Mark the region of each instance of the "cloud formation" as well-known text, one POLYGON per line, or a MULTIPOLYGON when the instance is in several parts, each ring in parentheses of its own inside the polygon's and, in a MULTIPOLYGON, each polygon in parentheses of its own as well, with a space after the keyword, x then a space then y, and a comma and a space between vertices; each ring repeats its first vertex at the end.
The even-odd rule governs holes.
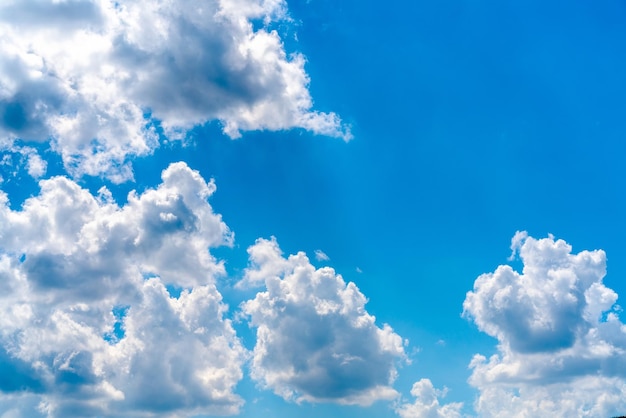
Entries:
POLYGON ((330 260, 330 257, 325 253, 321 250, 317 249, 319 250, 315 250, 314 254, 317 261, 326 261, 330 260))
POLYGON ((2 152, 2 159, 0 159, 0 184, 4 181, 20 175, 21 170, 25 169, 27 174, 35 179, 39 179, 45 175, 47 170, 47 163, 33 147, 25 146, 21 146, 14 144, 0 144, 0 152, 2 152))
POLYGON ((60 153, 67 170, 74 175, 105 175, 117 183, 132 178, 131 157, 150 154, 160 142, 155 125, 160 125, 170 139, 181 138, 191 127, 219 119, 225 133, 234 139, 247 130, 277 130, 301 128, 320 134, 348 139, 352 136, 336 114, 313 111, 308 89, 309 79, 304 69, 305 59, 301 54, 287 54, 278 33, 267 28, 270 22, 287 19, 285 2, 281 0, 208 0, 204 1, 92 0, 0 0, 0 137, 25 140, 50 141, 54 150, 60 153))
POLYGON ((255 298, 242 304, 242 312, 249 317, 250 324, 257 329, 257 339, 253 354, 251 376, 264 387, 270 389, 287 400, 367 405, 377 400, 395 398, 398 394, 390 385, 396 377, 396 363, 405 359, 402 339, 386 324, 381 328, 375 324, 375 318, 365 310, 366 299, 353 282, 347 283, 329 267, 315 269, 303 252, 283 258, 276 240, 259 239, 249 250, 251 266, 246 272, 245 282, 259 284, 263 278, 266 290, 257 294, 255 298))
POLYGON ((488 359, 481 355, 475 355, 470 365, 472 372, 470 383, 479 389, 481 393, 476 405, 477 412, 486 417, 499 416, 606 416, 621 414, 626 408, 626 327, 620 320, 616 303, 618 295, 603 284, 602 280, 606 273, 606 255, 602 250, 584 251, 574 255, 570 245, 551 236, 537 240, 524 233, 516 233, 511 246, 525 264, 521 274, 506 265, 499 266, 493 273, 484 274, 476 279, 473 291, 468 292, 464 304, 464 315, 474 321, 480 330, 498 339, 498 353, 488 359))
POLYGON ((104 187, 96 197, 64 176, 40 181, 40 194, 27 199, 20 210, 10 210, 6 194, 0 192, 0 374, 0 391, 7 410, 27 416, 121 416, 217 414, 235 414, 243 401, 233 392, 242 375, 241 367, 247 355, 225 314, 227 308, 215 286, 215 277, 224 273, 223 265, 210 255, 208 248, 231 244, 232 235, 220 216, 214 213, 207 200, 216 187, 182 163, 175 163, 163 171, 161 185, 142 194, 130 193, 126 206, 118 206, 104 187))
POLYGON ((464 404, 460 403, 452 403, 441 405, 439 399, 446 396, 447 390, 439 390, 434 387, 429 379, 422 379, 414 383, 410 393, 416 398, 413 404, 402 404, 395 410, 401 418, 461 418, 460 410, 464 404))

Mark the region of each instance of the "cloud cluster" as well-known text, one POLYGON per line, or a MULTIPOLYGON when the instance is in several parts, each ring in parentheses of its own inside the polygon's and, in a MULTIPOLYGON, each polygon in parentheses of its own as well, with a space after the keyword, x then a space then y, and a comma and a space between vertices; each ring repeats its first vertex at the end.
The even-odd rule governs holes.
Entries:
POLYGON ((626 410, 626 327, 618 318, 617 293, 603 285, 602 280, 606 273, 606 256, 602 250, 584 251, 573 255, 571 245, 551 237, 537 240, 522 232, 513 237, 512 250, 519 255, 524 265, 522 274, 505 265, 500 266, 492 273, 482 275, 476 279, 473 291, 468 292, 464 304, 464 315, 474 321, 479 329, 498 339, 498 353, 488 359, 481 355, 476 355, 470 365, 473 371, 469 382, 482 392, 476 404, 477 412, 486 417, 498 416, 607 416, 619 414, 626 410))
POLYGON ((2 159, 0 159, 0 169, 4 176, 0 175, 0 183, 19 176, 21 170, 25 169, 27 174, 35 179, 39 179, 45 175, 47 170, 47 163, 33 147, 25 146, 21 146, 14 144, 0 144, 0 152, 2 152, 2 159))
POLYGON ((233 391, 242 376, 242 365, 247 355, 224 312, 227 308, 215 286, 215 276, 224 273, 224 267, 208 253, 208 248, 231 243, 232 235, 218 214, 214 213, 207 200, 216 187, 182 163, 175 163, 164 171, 160 185, 141 194, 131 193, 125 206, 118 206, 104 187, 96 197, 63 176, 40 181, 40 194, 27 199, 20 210, 10 210, 6 194, 0 193, 0 388, 10 416, 21 411, 27 416, 134 416, 209 413, 224 414, 236 412, 243 401, 233 391))
POLYGON ((460 403, 452 403, 441 405, 438 398, 444 398, 448 390, 437 390, 429 379, 422 379, 414 383, 410 393, 416 398, 413 404, 402 404, 396 410, 397 414, 402 418, 461 418, 460 410, 464 404, 460 403))
POLYGON ((397 393, 390 385, 396 376, 396 363, 405 358, 402 339, 386 324, 381 328, 375 324, 375 318, 365 310, 366 299, 353 282, 347 283, 330 267, 315 269, 303 252, 284 258, 275 240, 259 239, 249 250, 251 264, 243 280, 250 285, 264 282, 266 290, 257 294, 255 298, 242 304, 242 312, 249 317, 250 324, 257 329, 257 340, 253 352, 252 377, 262 385, 288 400, 368 405, 377 400, 395 398, 397 393))
POLYGON ((303 128, 321 134, 349 139, 350 133, 336 114, 313 111, 303 56, 298 54, 287 55, 278 33, 267 28, 270 22, 287 18, 284 0, 124 0, 0 0, 0 137, 27 140, 50 140, 53 148, 60 153, 69 172, 75 175, 105 175, 118 183, 132 178, 130 157, 149 154, 159 143, 155 120, 170 139, 180 138, 192 126, 219 119, 226 134, 234 138, 243 130, 303 128))
MULTIPOLYGON (((243 376, 242 366, 250 357, 225 314, 227 309, 216 286, 216 277, 225 274, 223 263, 213 258, 208 249, 233 243, 233 236, 219 214, 214 213, 207 200, 217 188, 183 163, 174 163, 163 171, 161 184, 140 194, 131 191, 124 206, 118 205, 105 187, 96 196, 64 176, 39 181, 40 193, 26 200, 19 210, 10 209, 7 195, 0 191, 0 394, 1 416, 191 416, 197 414, 236 414, 243 402, 234 389, 243 376)), ((257 331, 257 342, 252 354, 251 377, 288 400, 368 405, 379 399, 394 399, 398 393, 391 387, 398 363, 405 359, 403 340, 387 325, 377 327, 374 317, 365 310, 366 298, 353 283, 347 283, 330 268, 315 269, 303 252, 284 258, 275 240, 259 240, 249 249, 250 265, 242 282, 246 287, 264 285, 266 289, 241 305, 241 313, 257 331)))

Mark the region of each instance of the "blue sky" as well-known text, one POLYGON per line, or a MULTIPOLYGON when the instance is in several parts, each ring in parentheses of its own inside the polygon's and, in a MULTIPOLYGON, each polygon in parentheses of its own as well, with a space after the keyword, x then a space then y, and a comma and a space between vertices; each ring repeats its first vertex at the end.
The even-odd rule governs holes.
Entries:
POLYGON ((625 293, 624 195, 626 118, 626 6, 621 2, 373 2, 310 0, 119 1, 101 0, 0 0, 0 190, 0 371, 0 417, 102 416, 383 417, 613 416, 626 412, 626 334, 618 296, 625 293))

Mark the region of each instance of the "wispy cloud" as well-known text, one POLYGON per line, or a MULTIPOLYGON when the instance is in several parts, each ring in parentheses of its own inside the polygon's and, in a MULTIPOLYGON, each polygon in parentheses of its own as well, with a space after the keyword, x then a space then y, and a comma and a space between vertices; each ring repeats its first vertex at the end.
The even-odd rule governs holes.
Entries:
POLYGON ((44 176, 47 170, 47 161, 44 160, 35 148, 28 146, 23 146, 10 143, 6 144, 0 146, 0 151, 3 155, 0 161, 0 167, 2 167, 4 172, 12 177, 18 176, 21 171, 25 170, 28 175, 35 179, 38 179, 44 176))
POLYGON ((325 253, 321 250, 317 249, 319 250, 315 250, 314 254, 317 261, 326 261, 330 260, 330 257, 325 253))

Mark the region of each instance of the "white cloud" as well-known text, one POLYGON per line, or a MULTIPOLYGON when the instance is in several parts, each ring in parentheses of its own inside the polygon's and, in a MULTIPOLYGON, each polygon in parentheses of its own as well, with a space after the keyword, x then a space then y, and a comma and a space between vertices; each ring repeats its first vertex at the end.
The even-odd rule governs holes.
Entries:
POLYGON ((330 257, 325 253, 321 250, 317 249, 319 250, 315 250, 314 254, 317 261, 326 261, 330 260, 330 257))
POLYGON ((402 418, 461 418, 460 410, 464 404, 460 403, 452 403, 441 405, 438 399, 445 397, 447 393, 447 389, 439 390, 434 387, 429 379, 422 379, 412 385, 411 394, 416 398, 413 404, 409 404, 405 403, 400 405, 396 410, 397 414, 402 418))
POLYGON ((527 231, 516 231, 515 235, 511 240, 511 245, 510 247, 512 252, 508 259, 509 261, 513 261, 525 240, 529 237, 527 231))
POLYGON ((150 154, 158 144, 158 137, 151 123, 151 118, 158 120, 170 138, 178 138, 193 126, 213 120, 221 121, 225 133, 234 138, 246 130, 304 128, 315 133, 348 139, 351 135, 335 113, 314 112, 308 88, 309 79, 304 69, 305 59, 301 54, 287 55, 278 33, 263 27, 254 30, 252 22, 262 19, 267 23, 286 18, 286 3, 282 0, 210 0, 206 1, 100 0, 0 0, 0 71, 0 136, 30 140, 51 140, 54 149, 61 154, 67 169, 74 174, 106 175, 115 182, 132 179, 131 157, 150 154))
POLYGON ((138 410, 161 415, 179 411, 186 415, 205 414, 235 414, 243 401, 233 392, 235 384, 243 377, 241 366, 246 353, 239 342, 229 321, 222 319, 227 306, 222 303, 221 296, 213 285, 197 286, 188 291, 183 291, 178 298, 171 297, 160 279, 154 278, 143 283, 141 303, 131 307, 125 321, 125 337, 109 351, 107 371, 124 397, 117 409, 121 415, 128 410, 138 410))
POLYGON ((275 238, 273 236, 271 240, 257 240, 256 244, 247 249, 250 263, 250 267, 245 270, 244 278, 236 284, 237 288, 257 287, 262 285, 270 278, 279 279, 290 267, 289 262, 282 257, 282 253, 275 238))
POLYGON ((257 339, 253 354, 252 377, 266 387, 288 400, 367 405, 379 399, 393 399, 398 393, 390 386, 396 375, 396 362, 405 359, 402 339, 386 324, 380 329, 375 323, 375 318, 365 310, 366 299, 353 282, 347 283, 330 268, 315 269, 303 252, 283 258, 275 240, 259 240, 250 250, 252 267, 247 271, 247 280, 259 281, 264 272, 266 291, 257 294, 255 298, 242 304, 242 311, 249 316, 251 325, 257 329, 257 339), (254 256, 263 252, 263 259, 254 256))
POLYGON ((9 143, 0 144, 0 150, 3 154, 2 160, 0 160, 0 167, 2 167, 3 171, 8 170, 10 177, 17 177, 19 174, 21 169, 25 168, 28 175, 36 179, 38 179, 45 175, 47 168, 47 162, 41 158, 36 149, 28 146, 21 146, 9 143))
POLYGON ((481 355, 476 355, 469 366, 473 369, 470 383, 481 391, 476 410, 483 416, 607 416, 623 413, 626 407, 626 326, 620 321, 616 306, 617 294, 602 283, 606 270, 606 256, 602 250, 584 251, 574 255, 570 245, 553 237, 537 240, 524 233, 517 233, 512 242, 513 253, 517 252, 525 265, 521 274, 506 265, 498 267, 495 272, 482 275, 476 279, 473 291, 468 292, 464 305, 464 315, 474 321, 480 329, 498 340, 498 353, 488 359, 481 355))
POLYGON ((0 418, 43 418, 46 416, 39 410, 40 398, 38 395, 23 393, 6 395, 0 396, 0 418))
POLYGON ((45 175, 47 168, 47 162, 42 159, 39 154, 35 153, 28 154, 27 171, 30 176, 36 179, 40 178, 45 175))
POLYGON ((476 404, 476 410, 481 417, 604 417, 614 417, 623 415, 626 408, 625 402, 626 396, 626 381, 621 378, 589 375, 576 378, 562 383, 558 382, 548 385, 539 385, 525 384, 512 386, 508 385, 490 385, 481 389, 481 393, 476 404))
POLYGON ((242 375, 241 367, 247 355, 224 314, 227 308, 215 286, 215 276, 224 273, 224 267, 209 254, 208 248, 231 243, 232 235, 218 214, 214 213, 207 200, 216 187, 182 163, 175 163, 164 171, 160 185, 141 194, 131 193, 125 206, 119 207, 104 187, 96 197, 63 176, 40 181, 40 194, 26 200, 21 210, 9 210, 7 196, 0 192, 0 371, 12 379, 0 379, 0 397, 8 415, 16 411, 32 417, 32 402, 23 403, 23 399, 38 399, 40 413, 46 416, 122 416, 216 414, 235 414, 243 401, 233 392, 242 375), (169 295, 166 285, 184 289, 180 294, 169 295))

